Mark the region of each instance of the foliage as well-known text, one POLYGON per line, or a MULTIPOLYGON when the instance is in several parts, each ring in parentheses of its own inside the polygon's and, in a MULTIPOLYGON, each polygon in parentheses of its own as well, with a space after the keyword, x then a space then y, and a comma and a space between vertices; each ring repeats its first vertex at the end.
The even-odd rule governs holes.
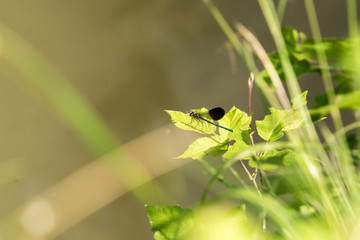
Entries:
POLYGON ((174 239, 178 239, 182 237, 192 228, 194 223, 193 216, 193 211, 190 209, 182 209, 181 207, 177 206, 166 207, 158 206, 147 205, 146 207, 150 221, 152 226, 152 229, 155 233, 155 240, 174 239))
MULTIPOLYGON (((193 210, 176 207, 147 206, 148 214, 156 239, 324 239, 354 238, 360 231, 358 224, 359 216, 357 203, 360 198, 358 164, 359 166, 359 131, 353 131, 360 127, 360 74, 357 63, 360 63, 360 45, 358 36, 341 39, 332 38, 326 39, 312 38, 288 26, 279 31, 270 2, 259 0, 279 50, 267 55, 281 81, 287 84, 292 97, 291 107, 283 108, 272 106, 264 119, 253 121, 252 115, 234 107, 218 121, 219 125, 231 129, 232 132, 178 111, 166 111, 178 128, 208 135, 195 140, 179 158, 198 159, 212 176, 204 192, 198 208, 193 210), (301 92, 298 82, 300 77, 304 78, 310 73, 317 73, 323 80, 325 92, 315 97, 313 110, 307 108, 307 94, 311 89, 301 92), (216 193, 214 199, 208 200, 208 193, 215 181, 223 183, 227 190, 216 193), (216 169, 203 158, 208 155, 222 156, 222 165, 216 169), (231 167, 239 161, 253 186, 245 184, 241 177, 241 173, 231 167), (343 126, 341 115, 345 110, 354 114, 355 119, 349 126, 343 126), (328 127, 328 122, 322 120, 331 117, 335 130, 328 127), (253 137, 256 133, 263 141, 255 144, 253 137), (225 173, 232 173, 239 182, 234 182, 225 173), (208 209, 212 209, 211 214, 207 215, 208 209)), ((254 44, 240 31, 245 40, 235 34, 210 0, 204 1, 240 55, 252 66, 249 48, 244 46, 254 44)), ((266 67, 263 71, 257 71, 255 81, 264 93, 270 89, 274 96, 264 94, 269 102, 276 103, 277 91, 274 76, 268 72, 270 68, 266 67)), ((249 100, 251 105, 252 77, 249 81, 249 100)), ((197 113, 207 113, 207 108, 193 110, 197 113)), ((279 99, 285 96, 277 95, 279 99)), ((263 57, 258 58, 263 62, 263 57)))

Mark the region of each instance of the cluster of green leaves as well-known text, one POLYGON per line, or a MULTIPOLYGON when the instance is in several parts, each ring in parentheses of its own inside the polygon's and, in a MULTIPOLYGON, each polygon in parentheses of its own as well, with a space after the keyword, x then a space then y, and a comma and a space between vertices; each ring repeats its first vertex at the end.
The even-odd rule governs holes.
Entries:
MULTIPOLYGON (((344 176, 335 168, 321 161, 321 154, 314 153, 318 147, 325 151, 325 158, 330 154, 334 159, 346 156, 346 149, 340 149, 337 144, 330 148, 310 142, 296 143, 296 139, 289 144, 282 141, 286 132, 299 130, 299 136, 303 135, 302 129, 305 122, 303 108, 307 108, 307 90, 292 100, 292 109, 277 109, 270 107, 270 113, 262 120, 257 120, 252 128, 252 116, 235 107, 231 108, 218 123, 222 126, 233 130, 232 132, 192 117, 188 113, 166 110, 178 128, 197 132, 208 136, 197 138, 179 158, 203 159, 207 155, 218 156, 222 154, 223 164, 217 169, 210 167, 206 161, 201 161, 209 172, 212 178, 207 188, 211 188, 211 181, 219 180, 231 190, 225 198, 244 201, 250 206, 259 206, 272 218, 267 220, 273 229, 265 235, 273 239, 291 238, 295 236, 305 237, 302 226, 311 220, 310 236, 329 236, 331 224, 336 225, 338 220, 350 205, 344 191, 353 191, 347 181, 351 181, 354 164, 359 157, 358 138, 356 134, 347 135, 347 142, 353 161, 350 165, 343 165, 350 175, 344 176), (257 191, 249 191, 243 184, 240 188, 226 179, 222 173, 238 160, 248 160, 248 165, 263 175, 261 193, 257 187, 254 175, 248 174, 257 191), (265 143, 253 145, 252 137, 256 133, 265 143), (274 172, 268 176, 265 172, 274 172)), ((283 28, 283 33, 290 61, 297 77, 308 73, 329 74, 336 86, 331 93, 325 92, 315 98, 314 107, 309 112, 314 122, 321 120, 334 109, 360 111, 360 93, 355 83, 360 70, 349 59, 355 59, 353 48, 355 39, 325 39, 322 44, 291 28, 283 28), (317 58, 320 47, 325 53, 326 62, 317 58)), ((202 217, 206 206, 202 200, 200 207, 195 210, 181 208, 177 206, 164 207, 158 206, 147 206, 148 215, 157 240, 164 239, 225 239, 258 238, 260 232, 252 229, 262 229, 261 224, 250 222, 243 204, 228 211, 217 212, 216 220, 210 223, 202 217)), ((268 55, 281 79, 286 80, 278 51, 268 55)), ((211 122, 211 118, 206 116, 207 108, 193 110, 211 122)), ((271 85, 269 74, 265 70, 259 74, 271 85)), ((259 209, 256 214, 263 214, 259 209)))
MULTIPOLYGON (((334 93, 325 92, 315 97, 313 109, 309 109, 311 117, 314 122, 321 120, 335 108, 342 110, 347 110, 360 111, 360 91, 358 87, 360 79, 358 78, 360 72, 359 65, 359 60, 355 54, 359 54, 353 46, 360 46, 360 38, 331 38, 323 39, 321 43, 290 27, 282 28, 282 32, 291 64, 296 75, 298 77, 311 73, 316 73, 320 75, 329 74, 335 86, 330 91, 334 93), (322 50, 325 54, 325 61, 320 60, 317 53, 322 50)), ((268 55, 282 81, 286 80, 278 52, 273 52, 268 55)), ((355 149, 359 142, 359 137, 355 134, 347 134, 348 142, 355 160, 359 158, 359 150, 355 149)), ((260 73, 267 83, 271 84, 271 79, 265 69, 260 73)))
MULTIPOLYGON (((253 134, 250 124, 253 117, 235 107, 234 107, 219 120, 219 124, 233 130, 233 133, 225 129, 219 128, 209 123, 192 118, 189 114, 178 111, 167 110, 166 112, 170 115, 172 120, 179 129, 195 131, 209 136, 197 138, 179 158, 187 158, 200 159, 209 154, 217 156, 223 153, 224 158, 230 160, 236 159, 238 155, 248 148, 252 145, 250 135, 253 134)), ((189 209, 184 209, 177 207, 146 206, 152 227, 155 232, 155 239, 178 239, 194 231, 194 221, 195 214, 189 209)), ((297 110, 306 104, 306 91, 293 101, 293 108, 288 110, 281 110, 270 108, 270 114, 266 116, 263 120, 256 121, 258 135, 267 142, 272 142, 280 139, 284 136, 284 132, 296 129, 301 127, 303 121, 297 110)), ((280 166, 287 167, 291 166, 295 160, 295 154, 291 149, 287 148, 280 151, 274 149, 268 150, 263 150, 259 152, 253 151, 249 152, 242 156, 242 159, 248 159, 250 166, 269 171, 274 171, 280 166)), ((240 208, 231 209, 230 212, 238 211, 242 212, 234 215, 244 215, 244 205, 240 208)), ((206 117, 207 108, 193 110, 195 112, 202 113, 206 117)), ((245 221, 243 216, 235 221, 245 221)), ((234 225, 238 230, 240 225, 234 225)), ((224 222, 230 221, 225 217, 224 222)))
MULTIPOLYGON (((220 128, 218 134, 215 126, 204 121, 193 119, 189 114, 178 111, 167 110, 166 112, 170 115, 172 120, 179 129, 195 131, 204 134, 211 134, 211 136, 203 137, 196 139, 189 147, 179 158, 187 158, 200 159, 209 154, 217 156, 223 153, 224 159, 233 159, 244 150, 249 148, 252 144, 251 139, 252 130, 250 124, 252 120, 251 116, 235 107, 233 107, 229 112, 225 114, 223 118, 219 120, 219 124, 233 130, 233 132, 220 128)), ((296 129, 300 127, 303 120, 297 110, 306 104, 306 91, 294 100, 292 109, 286 110, 279 110, 271 107, 269 115, 265 116, 264 120, 256 121, 257 130, 260 137, 267 142, 272 142, 280 139, 284 136, 284 132, 296 129)), ((278 165, 284 166, 290 164, 289 157, 293 154, 290 149, 281 151, 271 150, 258 153, 249 153, 240 158, 250 160, 250 166, 264 169, 265 170, 275 170, 278 165)), ((203 108, 194 110, 195 112, 206 113, 207 109, 203 108)))
POLYGON ((157 240, 182 239, 206 240, 211 239, 234 239, 235 236, 245 238, 249 236, 249 229, 251 229, 247 218, 245 204, 230 210, 218 209, 214 212, 214 208, 202 209, 201 214, 196 215, 192 209, 185 209, 178 206, 161 206, 147 205, 146 207, 152 228, 155 233, 154 238, 157 240), (200 225, 199 222, 204 223, 208 226, 200 225))
MULTIPOLYGON (((354 59, 356 59, 355 52, 353 49, 354 44, 360 45, 360 39, 344 39, 336 38, 324 39, 320 44, 313 39, 308 37, 303 33, 297 31, 290 27, 282 28, 282 33, 284 38, 287 50, 294 72, 297 77, 310 73, 319 73, 320 75, 325 71, 330 73, 332 79, 336 82, 336 87, 332 90, 335 94, 335 98, 330 103, 328 98, 329 94, 326 92, 316 97, 314 103, 314 108, 311 112, 314 120, 317 120, 330 112, 332 107, 338 107, 342 109, 360 110, 360 90, 354 89, 355 76, 360 72, 359 68, 354 59), (325 53, 325 57, 327 61, 325 63, 318 58, 317 52, 323 50, 325 53)), ((278 51, 268 55, 281 80, 285 82, 285 76, 278 51)), ((271 84, 271 79, 265 69, 261 74, 267 83, 271 84)))
MULTIPOLYGON (((251 117, 244 112, 234 107, 229 112, 225 114, 223 118, 218 121, 220 125, 234 130, 231 132, 225 129, 219 128, 219 134, 216 133, 216 126, 201 120, 195 119, 187 113, 176 111, 167 110, 166 112, 170 115, 172 120, 178 128, 185 130, 190 130, 205 134, 210 134, 213 136, 199 138, 193 142, 185 152, 185 153, 177 158, 188 158, 199 159, 209 154, 216 156, 227 150, 230 140, 236 139, 245 146, 251 144, 249 136, 250 130, 249 125, 251 121, 251 117), (249 134, 239 137, 239 133, 245 132, 249 134)), ((199 109, 192 110, 196 113, 202 113, 202 116, 206 118, 210 121, 212 121, 212 119, 206 116, 207 108, 199 109)))

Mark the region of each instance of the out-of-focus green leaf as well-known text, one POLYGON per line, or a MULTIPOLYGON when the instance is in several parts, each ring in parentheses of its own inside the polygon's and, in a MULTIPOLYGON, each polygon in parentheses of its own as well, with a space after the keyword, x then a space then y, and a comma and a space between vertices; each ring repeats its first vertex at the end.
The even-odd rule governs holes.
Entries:
MULTIPOLYGON (((300 46, 301 40, 306 38, 304 34, 298 32, 294 29, 290 27, 282 28, 282 33, 284 38, 286 47, 288 52, 290 61, 295 74, 298 77, 307 73, 312 72, 315 70, 311 65, 308 57, 303 54, 303 50, 300 46)), ((282 81, 286 81, 285 76, 280 59, 278 52, 271 52, 268 56, 279 76, 282 81)), ((261 72, 261 74, 265 81, 270 84, 272 82, 266 70, 265 70, 261 72)))
POLYGON ((322 107, 312 109, 311 108, 310 113, 313 119, 315 117, 323 116, 329 113, 334 107, 342 109, 349 109, 353 110, 360 111, 360 91, 355 91, 348 93, 344 94, 340 94, 335 97, 334 104, 322 106, 322 107))
POLYGON ((358 140, 356 134, 347 134, 346 137, 349 148, 350 149, 354 149, 357 144, 358 144, 358 140))
MULTIPOLYGON (((294 71, 295 75, 298 77, 304 74, 314 71, 311 66, 309 62, 306 60, 300 60, 292 56, 290 56, 290 61, 294 71)), ((269 54, 269 57, 279 76, 281 80, 281 81, 285 81, 285 75, 283 70, 282 67, 279 56, 277 52, 269 54)), ((267 83, 271 84, 271 80, 266 70, 265 70, 261 72, 262 76, 267 83)))
MULTIPOLYGON (((326 55, 330 69, 334 69, 343 71, 348 72, 359 73, 359 67, 354 64, 354 60, 358 56, 355 56, 356 52, 353 49, 354 44, 359 44, 359 39, 347 39, 333 38, 323 39, 321 43, 316 42, 313 38, 304 38, 302 42, 299 46, 302 52, 302 58, 312 59, 315 60, 318 58, 317 53, 322 48, 326 55)), ((325 66, 319 66, 321 68, 325 66)))
POLYGON ((306 105, 307 103, 307 99, 306 99, 308 91, 304 91, 303 93, 296 97, 292 100, 291 99, 292 105, 292 109, 295 110, 306 105))
POLYGON ((352 150, 351 153, 351 157, 352 155, 353 162, 355 166, 359 166, 360 164, 360 150, 352 150))
MULTIPOLYGON (((353 90, 352 84, 353 80, 350 76, 343 74, 339 74, 334 76, 333 75, 333 80, 334 80, 339 83, 338 84, 334 89, 335 95, 344 94, 354 91, 353 90)), ((325 106, 329 104, 328 98, 326 93, 318 95, 315 98, 314 104, 314 108, 319 108, 325 106)))
POLYGON ((320 48, 322 47, 326 54, 326 58, 329 60, 330 59, 340 59, 344 52, 349 50, 351 45, 349 41, 345 39, 335 38, 323 39, 321 44, 317 43, 314 39, 310 38, 303 38, 302 41, 301 45, 299 46, 304 53, 304 55, 308 58, 317 59, 317 50, 321 50, 320 48))
POLYGON ((254 237, 254 230, 249 223, 247 217, 245 205, 238 206, 230 210, 225 209, 223 206, 206 206, 200 211, 195 215, 197 216, 195 226, 193 231, 191 232, 189 240, 211 240, 224 239, 228 240, 247 239, 251 236, 253 236, 249 238, 257 239, 261 239, 254 237))
POLYGON ((146 205, 146 208, 152 229, 155 233, 154 235, 154 239, 159 240, 176 240, 181 239, 192 230, 194 223, 194 215, 192 209, 184 209, 178 206, 164 206, 146 205))
POLYGON ((282 166, 283 167, 288 167, 292 166, 295 162, 296 161, 296 157, 295 153, 291 150, 290 149, 286 149, 281 151, 273 150, 267 151, 263 153, 260 157, 256 156, 252 156, 251 161, 250 159, 249 164, 251 167, 258 168, 262 169, 266 171, 275 171, 278 167, 282 166))
POLYGON ((284 40, 285 41, 288 52, 293 52, 296 48, 299 39, 299 35, 298 32, 294 29, 290 27, 284 27, 286 28, 282 28, 282 33, 284 40))
POLYGON ((278 196, 280 196, 288 193, 292 193, 296 190, 294 187, 292 179, 294 179, 294 178, 293 174, 275 174, 267 177, 268 182, 271 184, 270 186, 266 184, 263 185, 263 191, 266 192, 272 192, 278 196))
POLYGON ((360 89, 359 91, 355 91, 345 94, 340 94, 336 96, 335 102, 339 104, 340 109, 349 109, 356 110, 360 111, 360 89))

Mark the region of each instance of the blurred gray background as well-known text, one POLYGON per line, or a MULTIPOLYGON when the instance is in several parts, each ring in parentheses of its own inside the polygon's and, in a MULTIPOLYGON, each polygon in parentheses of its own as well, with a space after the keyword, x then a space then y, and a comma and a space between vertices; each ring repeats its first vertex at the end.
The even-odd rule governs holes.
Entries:
MULTIPOLYGON (((34 0, 0 0, 0 21, 23 37, 64 74, 75 88, 91 103, 113 132, 124 143, 136 139, 151 131, 170 123, 170 117, 163 111, 167 109, 189 111, 194 108, 223 106, 228 111, 233 105, 247 112, 247 80, 249 73, 241 59, 237 58, 237 72, 232 71, 228 54, 224 46, 226 38, 202 1, 186 0, 125 1, 119 0, 88 1, 82 0, 64 1, 34 0)), ((29 171, 22 179, 1 184, 0 217, 5 216, 26 200, 43 191, 81 167, 97 158, 71 130, 59 120, 51 106, 31 85, 12 78, 0 71, 0 135, 0 161, 21 159, 29 164, 29 171)), ((196 204, 208 179, 199 163, 195 161, 156 179, 169 196, 166 200, 155 194, 140 201, 131 193, 127 193, 58 236, 55 240, 84 239, 93 240, 130 239, 153 239, 144 207, 145 202, 155 204, 178 204, 189 208, 196 204), (194 180, 194 175, 200 175, 200 180, 194 180)), ((229 1, 214 1, 229 22, 239 21, 253 31, 268 51, 276 50, 257 1, 229 1)), ((332 0, 315 1, 323 37, 342 37, 347 35, 346 1, 332 0)), ((282 26, 291 26, 311 36, 303 1, 289 0, 282 26)), ((322 88, 314 86, 315 75, 301 78, 303 89, 310 88, 309 99, 322 92, 322 88)), ((265 112, 255 87, 253 108, 255 120, 262 118, 265 112)))

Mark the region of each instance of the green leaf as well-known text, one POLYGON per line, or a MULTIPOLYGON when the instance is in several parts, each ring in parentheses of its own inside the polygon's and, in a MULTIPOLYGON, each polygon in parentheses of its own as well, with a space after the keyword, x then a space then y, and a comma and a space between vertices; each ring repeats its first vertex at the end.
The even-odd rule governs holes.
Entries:
POLYGON ((322 47, 326 54, 326 58, 329 59, 335 59, 333 60, 340 59, 340 58, 345 50, 348 51, 350 48, 350 44, 348 40, 344 39, 337 38, 333 38, 323 39, 321 45, 312 38, 305 37, 307 38, 302 39, 302 44, 298 47, 302 48, 300 50, 306 54, 307 58, 310 58, 315 59, 319 56, 317 56, 317 51, 322 49, 320 48, 322 47))
POLYGON ((326 68, 326 70, 335 70, 343 72, 352 73, 359 73, 358 60, 357 52, 355 48, 360 44, 360 40, 359 37, 355 38, 347 38, 343 39, 337 38, 333 38, 323 39, 321 43, 319 43, 313 39, 304 37, 302 43, 298 45, 299 52, 298 55, 299 58, 312 60, 313 64, 320 70, 326 68), (326 56, 327 62, 328 63, 325 67, 319 64, 317 52, 319 50, 323 50, 326 56))
POLYGON ((306 105, 307 103, 306 97, 308 92, 309 91, 304 91, 303 93, 296 97, 292 100, 291 99, 292 105, 292 109, 295 110, 306 105))
MULTIPOLYGON (((244 150, 246 150, 252 143, 251 144, 250 134, 251 130, 249 128, 249 130, 241 132, 241 138, 237 138, 235 143, 229 147, 227 152, 223 155, 223 157, 228 159, 232 158, 244 150)), ((243 159, 250 159, 250 155, 251 157, 250 153, 249 155, 244 157, 243 159)))
MULTIPOLYGON (((334 76, 333 75, 333 80, 334 80, 339 84, 334 88, 335 95, 344 94, 345 94, 349 93, 353 91, 353 88, 351 84, 353 80, 351 77, 344 74, 338 74, 334 76)), ((315 98, 314 104, 314 108, 319 108, 325 106, 329 104, 328 100, 327 95, 326 93, 318 95, 315 98)))
POLYGON ((314 109, 322 107, 328 105, 329 102, 328 101, 327 94, 325 93, 321 94, 320 94, 315 97, 314 102, 314 109))
POLYGON ((191 237, 186 239, 200 240, 231 239, 249 239, 249 236, 254 236, 252 231, 253 227, 249 223, 246 213, 246 209, 245 205, 242 205, 229 210, 226 209, 220 206, 217 206, 213 204, 213 206, 208 205, 201 209, 196 215, 197 216, 195 225, 194 229, 191 233, 191 237))
MULTIPOLYGON (((302 75, 310 72, 314 72, 314 69, 311 67, 310 60, 307 56, 304 56, 303 50, 300 46, 300 41, 307 38, 303 33, 299 33, 291 27, 287 27, 282 29, 282 33, 284 38, 286 47, 288 52, 290 61, 295 74, 298 77, 302 75)), ((286 81, 284 72, 278 52, 274 52, 267 55, 277 72, 281 80, 282 81, 286 81)), ((267 83, 271 84, 272 82, 266 70, 260 72, 263 78, 267 83)))
POLYGON ((300 76, 305 74, 307 73, 314 72, 314 70, 311 66, 308 60, 299 60, 292 56, 290 56, 290 61, 291 63, 296 76, 296 77, 300 77, 300 76))
POLYGON ((220 135, 227 135, 229 139, 234 139, 238 138, 240 132, 250 129, 250 125, 252 118, 252 117, 247 115, 244 111, 242 111, 235 107, 232 107, 228 113, 224 115, 224 116, 220 121, 219 119, 219 124, 228 127, 234 131, 230 132, 224 129, 219 129, 220 135))
POLYGON ((271 107, 270 110, 272 114, 265 116, 264 120, 260 121, 256 121, 257 129, 259 136, 265 140, 269 142, 274 141, 279 139, 283 136, 285 131, 293 130, 300 127, 300 126, 303 121, 299 113, 292 110, 277 110, 271 107))
POLYGON ((188 233, 192 230, 194 223, 194 215, 192 209, 183 209, 178 206, 171 206, 163 207, 165 206, 146 205, 146 208, 152 229, 155 232, 154 237, 155 240, 177 240, 182 238, 188 233))
POLYGON ((315 214, 316 212, 316 211, 312 206, 308 205, 302 205, 299 207, 299 211, 301 215, 301 216, 306 217, 308 217, 315 214))
POLYGON ((359 91, 355 91, 345 94, 340 94, 336 96, 335 102, 339 104, 340 109, 349 109, 356 110, 360 111, 360 89, 359 91))
POLYGON ((248 223, 248 221, 246 213, 246 205, 244 204, 240 206, 239 206, 228 211, 225 215, 220 223, 226 231, 222 232, 224 233, 223 239, 238 239, 233 237, 237 236, 242 236, 241 232, 238 231, 241 231, 248 223))
POLYGON ((182 155, 176 158, 188 158, 199 159, 209 154, 209 153, 213 153, 214 155, 218 155, 219 151, 223 151, 224 149, 223 147, 227 145, 227 139, 222 136, 217 135, 210 137, 204 137, 196 139, 182 155))
POLYGON ((348 72, 358 74, 360 73, 359 66, 359 58, 358 49, 357 49, 360 44, 360 38, 358 37, 354 39, 346 39, 349 45, 341 52, 342 54, 338 62, 337 67, 341 69, 344 72, 348 72))
MULTIPOLYGON (((171 117, 172 121, 175 122, 175 126, 176 126, 181 129, 195 131, 204 134, 213 134, 216 130, 216 126, 215 126, 204 121, 200 121, 189 116, 191 115, 189 114, 178 111, 169 110, 165 110, 171 117)), ((204 108, 203 109, 196 111, 199 112, 205 112, 208 110, 204 108)), ((206 118, 206 116, 203 117, 206 118)))
MULTIPOLYGON (((257 127, 258 135, 265 140, 270 142, 281 138, 283 135, 282 129, 284 128, 283 123, 284 115, 286 115, 287 110, 282 110, 281 112, 275 113, 275 112, 270 115, 265 116, 264 120, 260 121, 255 121, 257 127)), ((275 109, 271 107, 269 111, 275 111, 275 109)))
MULTIPOLYGON (((354 65, 353 59, 355 59, 355 55, 354 55, 356 51, 353 51, 352 46, 354 46, 354 42, 359 40, 350 39, 330 38, 322 40, 321 44, 317 42, 311 38, 304 38, 301 45, 299 47, 301 50, 303 57, 309 59, 317 60, 318 56, 317 55, 317 51, 322 49, 325 53, 326 57, 329 61, 328 62, 330 69, 335 69, 343 71, 354 72, 358 72, 358 66, 354 65)), ((320 66, 318 67, 322 68, 325 66, 320 66)))
POLYGON ((360 164, 360 150, 353 150, 352 149, 351 154, 353 161, 354 165, 358 167, 360 164))
POLYGON ((292 28, 290 27, 284 27, 286 28, 282 28, 282 34, 284 38, 288 52, 291 53, 294 51, 297 45, 298 39, 298 32, 292 28))
POLYGON ((244 204, 241 205, 236 207, 230 210, 225 214, 224 219, 226 220, 230 220, 238 222, 239 225, 244 224, 247 222, 248 222, 246 214, 246 205, 244 204))
POLYGON ((337 94, 341 94, 348 93, 354 90, 352 85, 354 81, 354 79, 353 75, 351 75, 344 73, 340 73, 342 74, 337 74, 332 77, 332 79, 336 81, 338 84, 335 88, 335 93, 337 94))
POLYGON ((347 142, 349 147, 349 149, 353 150, 357 145, 358 144, 358 140, 356 134, 347 134, 346 137, 347 142))
POLYGON ((279 167, 289 167, 293 165, 295 163, 296 157, 295 153, 292 150, 288 149, 284 149, 286 150, 279 151, 275 150, 271 150, 264 152, 262 156, 258 157, 259 156, 253 156, 249 162, 250 167, 258 168, 262 169, 266 171, 274 171, 279 167))
POLYGON ((349 93, 337 95, 334 100, 334 104, 330 105, 326 105, 318 108, 311 109, 310 112, 312 118, 320 116, 323 116, 327 114, 335 107, 342 109, 347 109, 360 111, 360 90, 358 91, 354 91, 349 93))
MULTIPOLYGON (((314 69, 312 69, 310 64, 308 60, 300 60, 295 57, 290 55, 289 58, 290 58, 290 62, 293 68, 296 77, 298 77, 302 75, 310 72, 314 72, 314 69)), ((269 57, 279 76, 281 80, 282 81, 286 81, 285 76, 280 60, 279 54, 277 52, 269 54, 269 57)), ((265 81, 269 84, 273 83, 272 82, 266 70, 262 70, 261 74, 265 81)))
POLYGON ((288 173, 286 174, 282 173, 280 174, 276 174, 267 176, 270 185, 266 184, 263 185, 263 191, 266 192, 272 192, 278 196, 280 196, 289 193, 293 193, 296 189, 293 184, 294 180, 294 174, 290 174, 288 173))
MULTIPOLYGON (((246 114, 245 112, 241 111, 234 106, 230 111, 224 115, 222 119, 218 121, 220 125, 233 130, 233 133, 223 128, 219 128, 219 135, 216 134, 211 137, 206 137, 195 140, 183 154, 176 158, 188 158, 199 159, 211 153, 212 155, 216 156, 221 154, 228 149, 228 145, 229 139, 237 139, 242 136, 242 131, 246 131, 250 129, 251 117, 246 114)), ((200 123, 200 122, 194 119, 187 114, 177 111, 165 110, 170 116, 175 125, 181 129, 195 131, 206 134, 214 134, 217 127, 204 121, 200 123)), ((201 116, 211 121, 211 119, 206 108, 194 110, 195 113, 201 113, 201 116)))

